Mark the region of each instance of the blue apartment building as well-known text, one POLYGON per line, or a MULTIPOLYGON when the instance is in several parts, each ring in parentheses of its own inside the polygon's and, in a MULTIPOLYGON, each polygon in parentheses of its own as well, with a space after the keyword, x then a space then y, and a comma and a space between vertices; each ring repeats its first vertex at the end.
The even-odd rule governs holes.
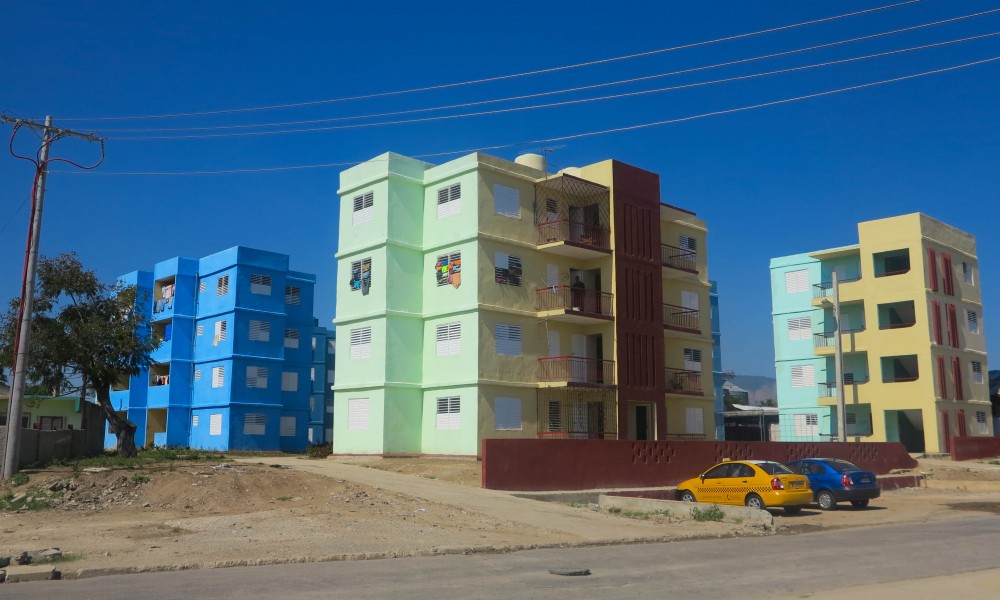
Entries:
MULTIPOLYGON (((151 271, 135 271, 119 278, 122 283, 138 286, 151 317, 152 334, 163 341, 152 357, 156 362, 149 369, 114 386, 111 395, 113 406, 137 425, 136 444, 140 446, 174 446, 221 450, 303 451, 309 443, 324 442, 328 381, 328 330, 317 326, 313 313, 314 275, 288 270, 288 255, 237 246, 200 259, 177 257, 156 264, 151 271)), ((114 434, 108 433, 105 445, 114 446, 114 434)))
POLYGON ((722 364, 721 341, 721 325, 720 320, 718 287, 716 281, 709 281, 710 286, 709 295, 711 330, 712 330, 713 384, 715 397, 714 406, 716 429, 715 440, 725 440, 725 420, 724 415, 725 407, 723 386, 725 382, 722 364))

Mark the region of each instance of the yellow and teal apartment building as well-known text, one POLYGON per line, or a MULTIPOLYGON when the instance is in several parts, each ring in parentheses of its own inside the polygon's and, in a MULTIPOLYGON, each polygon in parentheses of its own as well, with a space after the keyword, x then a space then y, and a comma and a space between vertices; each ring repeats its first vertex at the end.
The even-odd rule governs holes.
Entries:
POLYGON ((712 346, 704 223, 692 213, 660 203, 659 175, 612 160, 548 175, 543 157, 529 154, 510 161, 475 152, 437 166, 389 152, 341 173, 336 327, 342 346, 334 387, 334 454, 479 456, 483 438, 624 439, 714 438, 712 346))
POLYGON ((811 441, 836 439, 838 426, 838 386, 843 386, 847 440, 902 442, 910 452, 948 453, 953 436, 992 436, 983 312, 975 237, 925 215, 916 213, 858 223, 858 244, 772 259, 770 263, 776 372, 781 441, 811 441), (832 274, 836 273, 840 312, 839 329, 834 316, 832 274), (841 342, 842 378, 835 377, 835 347, 838 334, 841 342))

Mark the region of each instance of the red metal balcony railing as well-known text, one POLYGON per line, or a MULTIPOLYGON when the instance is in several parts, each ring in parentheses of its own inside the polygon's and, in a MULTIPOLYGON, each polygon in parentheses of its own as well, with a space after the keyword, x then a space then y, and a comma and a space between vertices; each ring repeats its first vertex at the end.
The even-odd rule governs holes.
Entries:
MULTIPOLYGON (((813 298, 820 298, 831 297, 833 293, 832 287, 833 287, 832 281, 827 281, 816 284, 813 284, 813 298)), ((840 279, 838 281, 838 285, 842 285, 862 280, 860 276, 859 277, 840 279)))
POLYGON ((610 237, 608 229, 602 227, 581 222, 563 219, 549 221, 537 224, 538 236, 538 243, 543 244, 557 242, 569 242, 601 250, 610 250, 610 245, 609 241, 610 237))
POLYGON ((539 358, 540 371, 539 380, 545 382, 564 382, 600 385, 613 385, 614 379, 614 361, 592 358, 573 356, 555 356, 539 358))
POLYGON ((697 309, 692 309, 664 303, 663 306, 663 319, 665 328, 691 332, 700 333, 700 311, 697 309))
POLYGON ((557 310, 561 309, 606 317, 613 316, 613 294, 591 289, 574 288, 567 285, 559 285, 536 289, 536 310, 541 311, 557 310))
POLYGON ((663 265, 669 267, 694 273, 697 273, 697 251, 693 250, 684 249, 665 244, 661 244, 661 260, 663 265))
POLYGON ((667 392, 678 393, 696 394, 701 395, 703 392, 701 379, 702 373, 698 371, 671 368, 667 367, 665 370, 666 388, 667 392))

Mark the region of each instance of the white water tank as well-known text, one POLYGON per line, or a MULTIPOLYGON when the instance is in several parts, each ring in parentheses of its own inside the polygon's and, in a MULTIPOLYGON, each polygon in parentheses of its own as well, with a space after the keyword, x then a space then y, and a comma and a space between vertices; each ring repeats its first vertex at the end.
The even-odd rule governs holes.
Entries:
POLYGON ((515 158, 515 163, 535 169, 544 173, 546 172, 546 159, 543 155, 531 153, 526 153, 515 158))

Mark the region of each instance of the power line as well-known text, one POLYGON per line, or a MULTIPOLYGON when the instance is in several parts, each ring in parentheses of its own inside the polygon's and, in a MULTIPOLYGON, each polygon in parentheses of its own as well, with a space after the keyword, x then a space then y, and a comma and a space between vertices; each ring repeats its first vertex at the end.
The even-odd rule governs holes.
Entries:
MULTIPOLYGON (((736 113, 795 102, 894 83, 957 70, 994 62, 1000 60, 1000 56, 988 58, 938 69, 826 91, 745 106, 709 112, 683 117, 614 128, 553 137, 528 141, 492 145, 475 148, 413 155, 413 158, 428 158, 510 148, 519 146, 538 145, 635 130, 702 119, 710 117, 736 113)), ((211 171, 137 172, 88 172, 92 175, 119 176, 179 176, 269 172, 334 167, 351 166, 377 161, 373 160, 308 165, 211 171)), ((68 171, 57 171, 61 173, 75 173, 68 171)))
POLYGON ((101 129, 102 133, 140 133, 231 130, 315 124, 403 115, 509 102, 620 85, 725 67, 858 42, 897 34, 1000 12, 999 8, 903 28, 801 48, 697 67, 638 77, 550 91, 448 105, 368 114, 316 119, 237 125, 161 128, 119 128, 101 129))
POLYGON ((271 110, 295 108, 391 96, 487 83, 604 64, 741 39, 880 11, 917 3, 923 0, 907 0, 893 4, 782 26, 719 38, 597 60, 485 78, 399 90, 328 99, 251 107, 178 113, 108 117, 60 117, 61 121, 105 121, 158 119, 202 116, 271 110))
POLYGON ((1000 35, 1000 31, 975 36, 855 57, 783 69, 694 83, 624 93, 525 106, 474 112, 367 123, 266 131, 258 131, 162 136, 125 136, 108 138, 116 141, 187 140, 244 137, 255 137, 369 128, 418 123, 511 113, 625 98, 746 80, 843 64, 976 40, 1000 35))

